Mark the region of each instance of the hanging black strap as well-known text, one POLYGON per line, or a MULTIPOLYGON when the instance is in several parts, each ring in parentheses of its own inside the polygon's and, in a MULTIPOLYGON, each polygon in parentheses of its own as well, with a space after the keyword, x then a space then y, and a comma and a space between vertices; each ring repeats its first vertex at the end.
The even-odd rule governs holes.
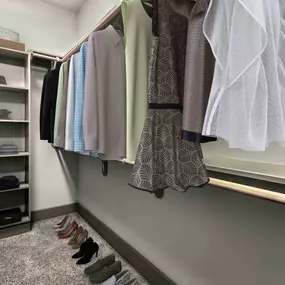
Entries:
POLYGON ((162 190, 158 190, 154 192, 155 196, 160 199, 162 199, 164 196, 164 189, 160 189, 162 190))
POLYGON ((106 161, 102 160, 102 172, 103 176, 107 176, 108 174, 108 161, 106 161))

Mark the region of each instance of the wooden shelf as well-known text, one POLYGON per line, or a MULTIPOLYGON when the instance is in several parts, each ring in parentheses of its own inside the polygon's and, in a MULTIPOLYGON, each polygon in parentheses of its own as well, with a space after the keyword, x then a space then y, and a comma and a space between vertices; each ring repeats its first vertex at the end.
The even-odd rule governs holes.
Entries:
POLYGON ((6 85, 0 84, 0 91, 18 92, 27 93, 29 89, 28 88, 20 87, 6 85))
POLYGON ((16 188, 4 190, 0 190, 0 194, 3 193, 11 192, 16 191, 20 191, 24 190, 29 189, 29 184, 27 183, 22 183, 19 188, 16 188))
POLYGON ((5 158, 16 157, 20 157, 29 156, 29 152, 20 152, 16 154, 0 154, 0 158, 5 158))
POLYGON ((0 119, 0 123, 29 123, 29 120, 11 120, 13 119, 9 120, 4 120, 0 119))
POLYGON ((0 47, 0 57, 3 56, 1 57, 6 57, 16 59, 24 60, 28 58, 28 53, 26 52, 15 50, 7 48, 0 47))
POLYGON ((23 216, 21 221, 9 224, 3 225, 0 226, 0 229, 2 229, 10 227, 19 225, 27 223, 31 222, 30 221, 30 220, 28 216, 25 216, 24 218, 23 216))

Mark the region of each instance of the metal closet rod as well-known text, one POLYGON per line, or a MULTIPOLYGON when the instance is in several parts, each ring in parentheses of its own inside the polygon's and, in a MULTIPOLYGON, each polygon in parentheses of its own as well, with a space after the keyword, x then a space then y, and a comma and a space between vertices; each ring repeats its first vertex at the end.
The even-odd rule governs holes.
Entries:
POLYGON ((33 59, 33 57, 45 59, 53 61, 60 62, 62 61, 62 58, 49 55, 45 54, 32 51, 31 53, 32 57, 33 59))

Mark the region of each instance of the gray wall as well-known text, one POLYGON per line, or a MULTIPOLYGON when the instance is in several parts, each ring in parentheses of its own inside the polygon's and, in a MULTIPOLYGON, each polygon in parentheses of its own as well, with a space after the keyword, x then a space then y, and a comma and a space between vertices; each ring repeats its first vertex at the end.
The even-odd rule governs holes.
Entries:
POLYGON ((59 150, 55 150, 52 146, 45 141, 40 141, 39 123, 41 96, 44 75, 46 74, 47 70, 43 68, 32 67, 31 76, 31 97, 32 95, 31 114, 32 129, 31 140, 31 162, 32 182, 31 194, 32 210, 35 211, 42 210, 71 204, 77 202, 78 174, 78 154, 71 152, 67 152, 59 150))
POLYGON ((202 188, 191 189, 186 193, 178 193, 168 189, 164 198, 160 200, 149 193, 134 189, 127 185, 132 167, 115 162, 109 164, 109 175, 105 178, 101 173, 101 164, 98 160, 87 157, 80 157, 79 174, 79 202, 174 281, 179 285, 279 285, 284 284, 285 276, 285 207, 281 204, 259 199, 210 186, 202 188))

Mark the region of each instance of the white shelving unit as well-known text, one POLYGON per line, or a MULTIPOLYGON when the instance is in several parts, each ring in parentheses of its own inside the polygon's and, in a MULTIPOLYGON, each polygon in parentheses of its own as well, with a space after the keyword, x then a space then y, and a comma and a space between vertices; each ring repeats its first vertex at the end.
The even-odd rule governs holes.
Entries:
POLYGON ((20 87, 9 86, 0 84, 0 91, 8 91, 15 92, 26 93, 30 90, 29 89, 20 87))
POLYGON ((31 218, 30 199, 31 190, 30 185, 31 178, 30 165, 30 158, 31 126, 30 117, 31 111, 30 88, 30 53, 4 48, 0 48, 0 75, 5 77, 7 85, 0 84, 0 109, 6 109, 10 111, 9 119, 0 119, 0 145, 5 144, 12 144, 17 145, 19 153, 12 154, 0 154, 0 178, 4 176, 13 175, 19 179, 21 185, 17 188, 4 190, 0 190, 0 214, 2 210, 20 207, 22 214, 22 219, 18 222, 12 222, 6 225, 0 225, 0 234, 7 229, 10 233, 12 228, 19 229, 24 227, 29 231, 31 218))
POLYGON ((19 188, 8 189, 6 190, 2 190, 1 193, 17 191, 21 191, 24 190, 29 189, 29 184, 27 183, 23 183, 21 184, 20 184, 19 188))
POLYGON ((12 154, 0 154, 0 158, 4 158, 17 157, 29 156, 29 152, 18 152, 20 153, 12 154))
POLYGON ((19 51, 7 48, 1 47, 0 50, 0 57, 3 58, 11 58, 19 60, 26 60, 28 58, 29 54, 28 52, 19 51))
POLYGON ((29 123, 29 121, 27 120, 1 120, 0 118, 0 123, 29 123))
POLYGON ((30 218, 29 220, 28 216, 23 216, 21 220, 21 221, 9 224, 10 225, 6 225, 0 226, 0 229, 4 229, 8 227, 11 227, 24 224, 26 223, 30 223, 30 218))

